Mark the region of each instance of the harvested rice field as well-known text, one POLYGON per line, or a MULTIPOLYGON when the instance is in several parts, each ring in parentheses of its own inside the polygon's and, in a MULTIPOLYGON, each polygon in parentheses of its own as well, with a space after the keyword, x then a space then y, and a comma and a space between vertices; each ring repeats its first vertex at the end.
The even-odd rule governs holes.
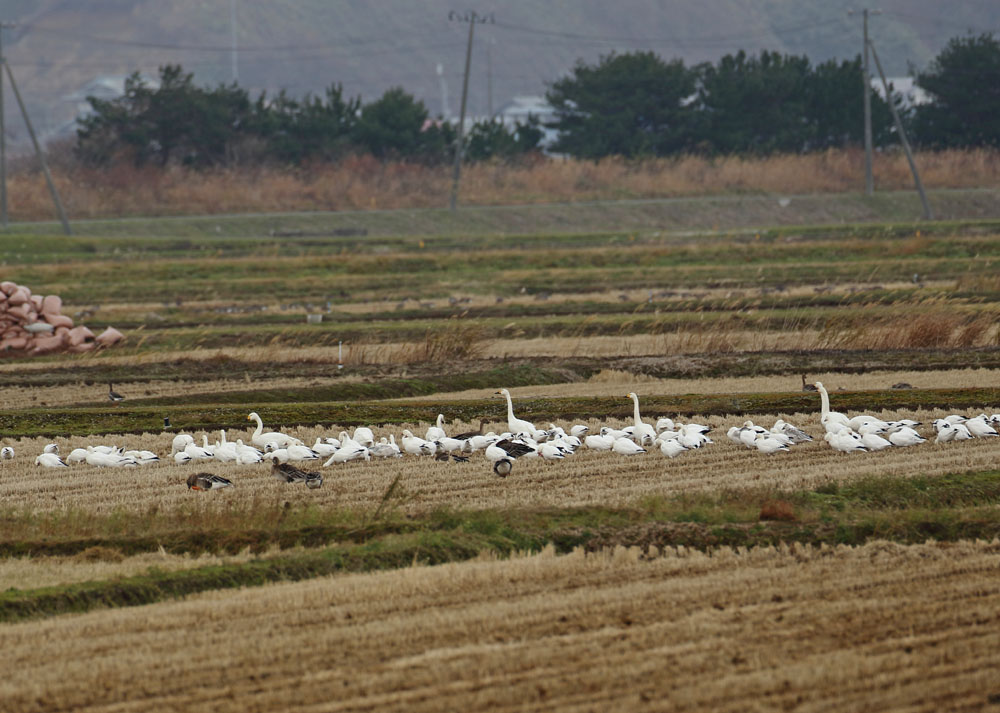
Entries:
POLYGON ((980 542, 902 546, 878 540, 859 547, 785 547, 714 551, 618 549, 556 556, 550 548, 535 555, 331 578, 193 596, 185 600, 0 627, 0 647, 9 666, 0 684, 0 710, 24 712, 55 710, 406 710, 714 710, 989 710, 1000 697, 1000 544, 980 542))
MULTIPOLYGON (((0 465, 0 490, 6 507, 38 514, 76 510, 104 515, 184 509, 193 501, 184 481, 193 470, 208 470, 236 482, 234 488, 209 494, 222 506, 251 510, 255 505, 288 503, 325 507, 344 507, 360 511, 376 509, 389 483, 398 478, 398 506, 405 512, 420 513, 439 508, 471 509, 545 507, 624 507, 642 498, 682 496, 702 492, 753 490, 809 490, 862 477, 934 475, 992 469, 1000 462, 1000 437, 935 444, 933 429, 921 428, 929 441, 915 446, 861 454, 838 453, 822 440, 822 428, 814 414, 783 414, 784 419, 804 427, 815 440, 794 446, 787 452, 765 454, 728 440, 726 430, 744 424, 746 416, 712 417, 703 420, 714 442, 669 459, 652 446, 647 452, 631 457, 584 448, 564 459, 551 463, 540 458, 517 460, 511 478, 498 479, 481 451, 469 456, 469 462, 438 461, 426 456, 362 460, 322 467, 323 459, 298 463, 305 470, 321 470, 325 480, 321 490, 294 489, 272 477, 270 462, 246 465, 212 462, 177 465, 170 457, 172 434, 107 437, 99 442, 127 449, 145 448, 161 454, 162 463, 130 469, 124 477, 119 470, 79 464, 62 469, 40 469, 28 459, 0 465)), ((899 411, 878 414, 883 420, 909 418, 927 423, 948 414, 943 411, 899 411)), ((375 429, 376 439, 393 435, 399 442, 404 428, 423 434, 430 424, 403 424, 375 429)), ((312 427, 285 430, 310 445, 320 436, 338 436, 338 432, 312 427)), ((16 452, 40 453, 49 439, 23 439, 12 442, 16 452)), ((592 419, 584 422, 595 432, 603 426, 625 428, 629 421, 592 419)), ((63 454, 86 443, 81 440, 55 438, 63 454)), ((755 417, 757 423, 770 427, 781 414, 755 417)), ((250 432, 228 431, 228 440, 249 440, 250 432)), ((468 423, 449 424, 452 433, 476 428, 468 423)), ((486 423, 486 431, 503 432, 506 423, 486 423)), ((218 440, 220 435, 196 432, 199 445, 203 436, 218 440)))
POLYGON ((248 236, 49 238, 0 234, 0 278, 63 297, 63 313, 96 332, 113 323, 125 342, 98 352, 0 358, 0 447, 0 532, 0 711, 495 710, 1000 710, 1000 435, 937 442, 937 418, 1000 414, 1000 221, 828 226, 684 234, 666 228, 602 233, 569 223, 562 234, 499 235, 480 225, 466 236, 271 236, 248 217, 248 236), (173 438, 188 433, 196 446, 252 441, 250 414, 307 445, 369 427, 374 441, 424 435, 440 413, 447 434, 509 430, 503 387, 510 390, 513 412, 541 429, 587 425, 589 434, 635 426, 630 391, 638 394, 643 422, 702 423, 711 441, 667 457, 656 443, 635 456, 591 448, 512 460, 510 475, 498 477, 484 451, 465 447, 462 460, 411 454, 324 464, 328 456, 289 464, 323 476, 320 488, 278 479, 270 461, 175 460, 173 438), (888 421, 912 419, 925 442, 868 452, 840 452, 826 443, 814 381, 825 383, 833 411, 888 421), (64 459, 75 449, 101 445, 154 452, 160 461, 137 466, 35 465, 50 443, 64 459), (782 418, 814 439, 768 454, 726 436, 749 421, 769 429, 782 418), (192 491, 187 479, 201 472, 229 480, 232 487, 192 491))

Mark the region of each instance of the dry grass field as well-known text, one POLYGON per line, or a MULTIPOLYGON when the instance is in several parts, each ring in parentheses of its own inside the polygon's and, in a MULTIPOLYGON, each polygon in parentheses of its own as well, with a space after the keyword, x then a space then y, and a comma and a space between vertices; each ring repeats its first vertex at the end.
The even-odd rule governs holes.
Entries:
MULTIPOLYGON (((97 330, 111 323, 127 334, 125 344, 103 352, 0 360, 0 444, 16 450, 0 470, 0 711, 261 710, 764 710, 981 711, 1000 706, 1000 471, 1000 437, 934 444, 931 420, 953 413, 1000 412, 999 224, 968 222, 691 234, 669 230, 599 232, 582 222, 548 233, 346 237, 316 235, 251 237, 205 229, 197 238, 0 236, 0 276, 64 298, 65 311, 97 330), (559 462, 517 459, 508 478, 497 478, 481 452, 461 463, 416 456, 304 469, 324 473, 319 490, 278 482, 267 464, 175 463, 169 456, 173 434, 247 440, 249 411, 306 442, 367 423, 377 437, 424 432, 439 411, 449 432, 506 429, 501 387, 510 388, 516 412, 540 425, 626 426, 635 390, 647 422, 662 416, 711 425, 713 443, 669 459, 657 450, 633 457, 583 449, 559 462), (819 395, 802 393, 802 377, 827 384, 835 410, 922 421, 926 444, 871 453, 839 454, 820 439, 819 395), (34 458, 52 441, 62 452, 99 443, 156 451, 162 462, 137 468, 37 467, 34 458), (802 427, 817 439, 770 456, 730 442, 725 431, 749 419, 769 427, 779 416, 802 427), (199 470, 230 478, 235 487, 197 493, 184 482, 199 470), (126 398, 110 402, 109 382, 126 398)), ((505 173, 514 196, 569 179, 601 195, 605 181, 628 175, 635 197, 703 190, 671 181, 665 166, 565 166, 531 177, 505 173)), ((207 197, 220 210, 237 209, 206 183, 175 187, 163 176, 157 188, 175 207, 207 197)), ((940 157, 941 175, 976 163, 975 184, 995 184, 994 162, 965 154, 940 157)), ((755 164, 672 167, 716 173, 737 188, 754 179, 755 164)), ((804 163, 767 169, 788 182, 817 168, 804 163)), ((834 178, 854 157, 814 157, 834 178)), ((142 182, 124 211, 149 211, 142 182)), ((484 203, 512 194, 482 189, 484 203)))
MULTIPOLYGON (((327 166, 313 165, 306 169, 236 169, 211 172, 119 165, 110 170, 55 170, 55 181, 68 213, 76 219, 106 216, 204 214, 277 211, 358 210, 441 207, 450 187, 451 166, 425 166, 414 163, 385 163, 361 156, 327 166)), ((468 165, 462 172, 462 201, 482 205, 752 193, 810 193, 858 191, 864 153, 857 150, 830 151, 815 154, 708 158, 694 156, 636 162, 612 158, 595 161, 544 159, 517 164, 497 163, 468 165)), ((917 156, 924 184, 929 188, 995 187, 1000 183, 995 152, 985 150, 925 152, 917 156)), ((9 180, 11 214, 18 220, 46 220, 53 215, 42 175, 37 171, 20 171, 9 180)), ((880 152, 874 159, 878 191, 911 189, 912 177, 902 152, 880 152)))
POLYGON ((22 713, 56 710, 127 711, 493 710, 872 711, 985 711, 1000 701, 1000 545, 997 541, 903 546, 877 541, 858 547, 642 552, 637 548, 554 556, 551 550, 529 557, 410 569, 200 595, 179 601, 0 627, 5 674, 0 682, 0 710, 22 713))

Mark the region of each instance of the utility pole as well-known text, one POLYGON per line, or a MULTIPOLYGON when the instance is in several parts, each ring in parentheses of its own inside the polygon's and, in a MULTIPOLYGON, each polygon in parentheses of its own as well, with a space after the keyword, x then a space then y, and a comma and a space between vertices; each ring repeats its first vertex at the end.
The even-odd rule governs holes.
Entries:
POLYGON ((467 103, 468 85, 470 71, 472 47, 475 24, 494 23, 494 15, 481 16, 472 10, 462 15, 450 10, 448 17, 450 21, 469 22, 469 31, 464 73, 462 97, 460 107, 460 114, 457 131, 453 175, 453 181, 449 204, 451 212, 456 210, 462 153, 464 121, 467 103))
POLYGON ((234 84, 238 81, 238 45, 236 15, 236 0, 230 0, 229 6, 230 14, 231 40, 231 68, 232 80, 234 84))
POLYGON ((491 120, 493 119, 493 94, 492 71, 492 57, 491 48, 495 41, 491 36, 488 40, 486 48, 487 52, 487 113, 491 120))
MULTIPOLYGON (((4 230, 8 227, 8 204, 6 180, 6 161, 5 138, 3 74, 0 70, 0 221, 4 230)), ((3 30, 11 25, 0 22, 0 67, 5 63, 2 47, 3 30)))
POLYGON ((888 104, 915 182, 916 187, 922 201, 924 212, 924 219, 933 220, 934 216, 922 184, 919 174, 903 125, 900 119, 890 92, 890 88, 873 43, 869 42, 872 54, 882 82, 888 104))
POLYGON ((4 60, 3 65, 20 109, 38 158, 54 204, 66 235, 71 235, 72 232, 42 150, 32 125, 24 103, 18 89, 8 62, 4 60))
MULTIPOLYGON (((865 8, 861 12, 863 19, 863 95, 864 121, 865 174, 865 194, 869 196, 873 195, 874 189, 872 162, 873 148, 871 118, 871 78, 869 64, 869 50, 868 23, 869 15, 880 15, 882 11, 865 8)), ((853 15, 855 11, 849 10, 847 15, 853 15)))

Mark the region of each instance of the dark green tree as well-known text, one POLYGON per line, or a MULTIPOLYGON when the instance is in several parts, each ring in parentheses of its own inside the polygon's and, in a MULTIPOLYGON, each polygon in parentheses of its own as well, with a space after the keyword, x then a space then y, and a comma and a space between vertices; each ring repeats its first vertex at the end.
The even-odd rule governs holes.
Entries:
POLYGON ((539 144, 544 136, 537 117, 530 117, 526 123, 519 122, 513 127, 508 127, 498 120, 487 120, 476 122, 470 130, 465 142, 464 157, 466 161, 480 161, 492 159, 509 160, 533 151, 538 150, 539 144))
POLYGON ((283 163, 299 164, 307 160, 327 161, 338 159, 353 149, 352 137, 361 107, 361 98, 345 99, 341 85, 333 85, 325 91, 325 98, 308 95, 301 101, 291 98, 283 90, 270 101, 262 94, 255 105, 253 132, 266 145, 265 158, 283 163))
POLYGON ((558 130, 558 137, 551 150, 582 158, 597 158, 609 155, 620 155, 629 157, 660 156, 678 152, 690 146, 695 115, 689 102, 696 90, 696 74, 678 59, 667 63, 650 51, 602 57, 596 67, 578 62, 570 75, 551 84, 545 96, 555 111, 556 119, 548 125, 558 130))
MULTIPOLYGON (((808 121, 812 128, 812 136, 807 147, 811 149, 839 148, 850 145, 862 145, 864 140, 862 78, 862 61, 860 55, 851 60, 838 61, 830 60, 816 66, 806 84, 806 99, 805 110, 808 121)), ((871 96, 873 144, 883 146, 895 142, 893 120, 887 103, 874 91, 871 96)), ((906 115, 905 109, 899 103, 897 95, 897 110, 906 115)))
POLYGON ((952 38, 926 71, 916 74, 916 84, 929 94, 931 102, 917 107, 913 121, 915 143, 934 148, 983 146, 1000 147, 1000 44, 993 33, 952 38))
POLYGON ((411 158, 434 162, 447 160, 454 134, 445 123, 430 121, 428 111, 422 101, 417 100, 401 88, 397 87, 386 91, 381 98, 364 106, 354 131, 354 140, 358 149, 369 153, 378 158, 411 158))
POLYGON ((699 101, 702 146, 716 153, 768 153, 778 151, 798 152, 807 147, 814 133, 807 118, 808 88, 811 72, 809 58, 764 51, 756 58, 740 50, 736 55, 726 55, 715 65, 703 65, 699 101))
POLYGON ((105 163, 128 155, 136 164, 155 163, 162 166, 172 162, 201 166, 220 164, 227 160, 230 148, 250 122, 252 107, 246 92, 235 85, 206 90, 194 86, 192 73, 184 73, 179 65, 168 65, 160 68, 159 87, 151 89, 136 72, 126 80, 124 96, 113 100, 102 100, 88 97, 93 113, 79 121, 77 133, 77 154, 90 163, 105 163))

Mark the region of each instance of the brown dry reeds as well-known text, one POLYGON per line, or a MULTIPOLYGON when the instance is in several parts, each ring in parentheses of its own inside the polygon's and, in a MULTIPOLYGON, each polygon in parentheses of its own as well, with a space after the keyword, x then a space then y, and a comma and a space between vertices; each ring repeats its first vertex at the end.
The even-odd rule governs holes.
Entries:
POLYGON ((464 323, 458 320, 452 320, 452 324, 444 329, 429 331, 423 341, 408 345, 399 351, 397 358, 401 363, 440 362, 481 358, 488 346, 485 328, 474 324, 464 323))
MULTIPOLYGON (((401 162, 385 163, 365 156, 348 158, 336 164, 314 165, 307 169, 245 168, 197 172, 178 167, 159 169, 122 164, 101 170, 57 166, 54 178, 68 212, 79 219, 126 215, 162 215, 311 210, 354 210, 438 207, 450 184, 450 169, 401 162)), ((469 165, 463 174, 462 193, 464 202, 481 205, 632 198, 656 198, 737 193, 786 193, 843 192, 857 190, 863 159, 859 150, 834 150, 812 154, 759 157, 732 156, 712 158, 694 156, 636 161, 611 157, 596 162, 543 158, 514 165, 483 163, 469 165)), ((997 151, 983 150, 926 152, 918 155, 923 181, 930 188, 997 187, 1000 183, 1000 162, 997 151)), ((51 219, 52 210, 41 174, 26 168, 9 177, 10 213, 18 220, 51 219)), ((894 151, 875 156, 876 183, 880 190, 908 189, 912 181, 905 158, 894 151)))

